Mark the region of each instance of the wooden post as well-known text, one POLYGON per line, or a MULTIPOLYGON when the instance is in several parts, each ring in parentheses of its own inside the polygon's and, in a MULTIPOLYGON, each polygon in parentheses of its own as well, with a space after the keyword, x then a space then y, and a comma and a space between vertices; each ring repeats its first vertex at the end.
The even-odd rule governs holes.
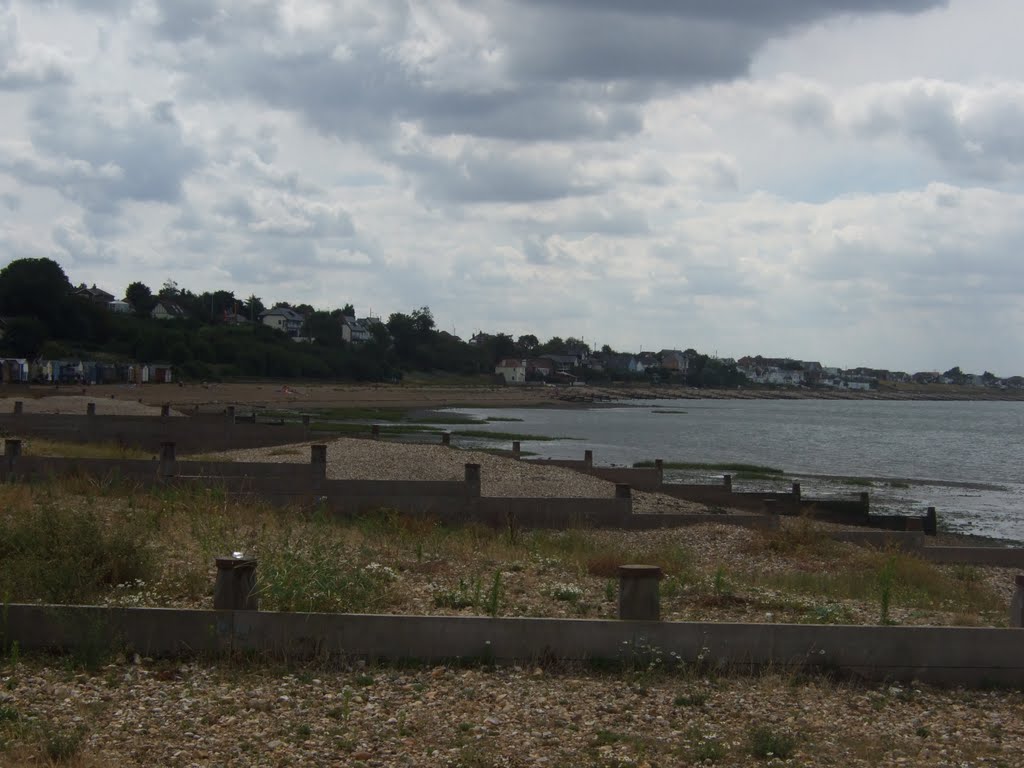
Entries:
POLYGON ((159 476, 165 478, 173 477, 177 474, 176 469, 176 443, 168 441, 160 444, 161 448, 160 457, 159 476))
POLYGON ((512 441, 512 448, 513 458, 517 459, 517 460, 521 459, 521 441, 512 441))
POLYGON ((584 463, 587 469, 592 468, 593 464, 593 451, 588 449, 589 450, 585 450, 584 459, 584 463))
POLYGON ((725 474, 723 477, 723 484, 726 491, 730 493, 732 492, 732 474, 725 474))
POLYGON ((13 406, 14 410, 13 411, 14 415, 23 415, 23 401, 15 401, 13 406))
POLYGON ((619 569, 619 600, 618 611, 620 620, 660 621, 660 604, 659 583, 662 573, 660 567, 648 565, 621 565, 619 569))
POLYGON ((937 516, 935 507, 928 507, 926 513, 925 521, 923 529, 925 534, 933 536, 937 534, 937 516))
POLYGON ((659 485, 663 484, 664 470, 664 461, 661 459, 655 459, 655 469, 657 473, 659 485))
POLYGON ((236 410, 234 405, 230 405, 226 407, 226 416, 229 422, 232 423, 235 421, 236 410))
POLYGON ((160 414, 162 418, 166 418, 170 416, 170 403, 165 403, 161 405, 161 414, 160 414))
POLYGON ((86 414, 91 417, 96 415, 96 404, 93 402, 88 402, 87 405, 87 409, 86 414))
POLYGON ((1010 607, 1009 626, 1015 628, 1024 628, 1024 574, 1018 574, 1015 578, 1015 590, 1011 600, 1010 607))
POLYGON ((468 463, 465 466, 465 481, 467 488, 467 496, 478 499, 481 495, 481 465, 468 463))
POLYGON ((792 482, 792 494, 796 502, 800 502, 802 497, 802 493, 801 486, 800 482, 792 482))
POLYGON ((768 498, 762 500, 762 511, 767 514, 777 514, 777 500, 768 498))
POLYGON ((318 480, 322 480, 326 479, 327 467, 327 448, 326 444, 314 444, 310 446, 311 452, 311 463, 315 471, 318 480))
POLYGON ((21 456, 22 450, 22 441, 19 439, 5 439, 4 444, 4 461, 7 471, 13 471, 16 465, 17 458, 21 456))
POLYGON ((379 424, 373 424, 371 427, 371 435, 373 439, 379 439, 381 430, 379 424))
POLYGON ((256 575, 257 559, 247 558, 236 552, 234 556, 216 558, 217 574, 214 591, 214 610, 259 610, 259 602, 256 586, 256 575))
POLYGON ((451 443, 451 436, 450 432, 443 432, 441 435, 441 442, 442 446, 446 447, 450 447, 451 443))
POLYGON ((615 498, 620 499, 631 499, 631 485, 620 483, 615 485, 615 498))

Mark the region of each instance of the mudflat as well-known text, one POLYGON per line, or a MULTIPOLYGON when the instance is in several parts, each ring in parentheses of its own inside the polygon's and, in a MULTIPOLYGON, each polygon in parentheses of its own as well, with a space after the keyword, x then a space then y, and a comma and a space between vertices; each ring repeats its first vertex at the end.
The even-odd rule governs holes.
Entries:
POLYGON ((557 407, 584 406, 623 400, 675 399, 798 399, 957 400, 1024 400, 1024 391, 960 387, 885 387, 865 392, 798 389, 751 389, 719 390, 672 386, 621 385, 603 386, 561 386, 539 385, 515 386, 442 384, 434 385, 410 384, 297 383, 267 380, 262 382, 228 383, 174 383, 170 384, 12 387, 6 394, 9 399, 78 395, 94 400, 117 400, 139 402, 153 407, 168 403, 173 407, 217 410, 229 404, 265 408, 310 409, 340 407, 427 409, 442 407, 557 407))

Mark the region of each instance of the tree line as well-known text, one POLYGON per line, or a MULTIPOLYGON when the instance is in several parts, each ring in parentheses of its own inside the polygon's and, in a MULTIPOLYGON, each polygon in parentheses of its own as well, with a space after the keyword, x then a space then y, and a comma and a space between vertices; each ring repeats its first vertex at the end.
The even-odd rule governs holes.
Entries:
MULTIPOLYGON (((330 311, 318 310, 307 304, 276 303, 273 307, 289 307, 303 318, 302 342, 260 322, 260 315, 267 307, 255 294, 241 300, 228 290, 194 293, 168 279, 156 292, 141 282, 131 282, 124 293, 132 311, 125 313, 113 312, 77 292, 60 265, 48 258, 14 260, 0 271, 0 316, 4 324, 0 353, 8 357, 107 361, 170 362, 185 378, 200 379, 255 377, 397 381, 408 371, 443 372, 467 376, 491 374, 500 359, 591 353, 589 346, 579 339, 554 337, 543 343, 535 335, 479 334, 470 343, 437 328, 430 308, 425 306, 369 323, 369 340, 355 345, 344 340, 343 323, 357 314, 351 303, 330 311), (168 320, 152 318, 151 313, 161 300, 182 308, 182 316, 168 320)), ((586 381, 629 378, 707 386, 730 386, 741 381, 736 371, 689 349, 690 371, 683 375, 653 369, 634 377, 623 371, 608 372, 600 366, 576 368, 574 374, 586 381)), ((615 352, 605 345, 596 356, 608 360, 615 352)))

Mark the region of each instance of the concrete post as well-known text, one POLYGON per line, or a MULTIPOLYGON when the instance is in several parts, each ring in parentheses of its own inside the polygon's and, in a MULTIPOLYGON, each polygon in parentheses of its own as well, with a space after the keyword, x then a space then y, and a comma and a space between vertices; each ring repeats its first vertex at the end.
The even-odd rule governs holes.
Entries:
POLYGON ((23 401, 14 401, 14 409, 13 411, 14 415, 21 415, 23 412, 23 401))
POLYGON ((657 473, 659 485, 663 484, 664 470, 664 461, 661 459, 655 459, 655 469, 657 473))
POLYGON ((593 450, 585 450, 584 457, 584 463, 586 468, 590 469, 593 465, 593 450))
POLYGON ((467 496, 478 499, 481 495, 481 465, 467 463, 465 466, 465 480, 467 487, 467 496))
POLYGON ((1024 628, 1024 574, 1018 574, 1015 578, 1015 590, 1011 600, 1010 607, 1009 626, 1013 628, 1024 628))
POLYGON ((7 471, 13 471, 15 467, 17 459, 21 454, 22 450, 22 441, 19 439, 5 439, 4 444, 4 463, 7 471))
POLYGON ((513 458, 519 460, 521 457, 521 441, 512 441, 512 448, 513 458))
POLYGON ((796 502, 801 502, 801 484, 798 482, 792 482, 792 494, 796 502))
POLYGON ((660 606, 659 583, 662 574, 660 567, 648 565, 621 565, 619 569, 619 620, 629 620, 660 621, 660 606))
POLYGON ((933 536, 937 534, 937 516, 935 507, 928 507, 926 513, 925 522, 923 528, 925 535, 931 535, 933 536))
POLYGON ((161 442, 159 476, 167 478, 176 476, 176 443, 167 441, 169 442, 161 442))
POLYGON ((327 461, 327 448, 326 444, 314 444, 310 446, 311 452, 311 463, 318 479, 326 479, 327 461))
POLYGON ((371 427, 371 435, 373 439, 379 439, 380 435, 380 424, 373 424, 371 427))
POLYGON ((253 558, 246 558, 237 552, 234 556, 216 558, 217 574, 214 591, 214 609, 223 610, 259 610, 259 602, 256 587, 256 574, 257 560, 253 558))
POLYGON ((87 410, 86 412, 87 416, 96 416, 96 405, 93 401, 89 403, 87 403, 87 410))
POLYGON ((731 474, 725 474, 723 477, 723 484, 726 492, 732 493, 732 478, 731 474))
POLYGON ((170 416, 170 403, 165 403, 161 405, 161 418, 165 418, 170 416))
POLYGON ((441 435, 441 442, 442 446, 446 447, 450 447, 451 443, 451 434, 448 432, 443 432, 441 435))

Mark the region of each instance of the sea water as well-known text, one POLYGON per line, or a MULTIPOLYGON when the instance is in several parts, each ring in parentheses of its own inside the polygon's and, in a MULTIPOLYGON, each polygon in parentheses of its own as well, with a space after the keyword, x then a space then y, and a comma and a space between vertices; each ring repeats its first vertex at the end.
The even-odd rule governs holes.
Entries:
MULTIPOLYGON (((967 402, 841 400, 685 400, 633 401, 595 408, 452 409, 459 413, 479 418, 491 416, 522 421, 497 421, 479 429, 557 437, 552 441, 522 440, 522 449, 548 458, 582 458, 584 450, 593 450, 596 464, 628 466, 638 461, 660 458, 668 462, 756 464, 785 470, 787 483, 799 479, 805 496, 840 496, 869 491, 874 511, 922 515, 927 506, 936 506, 941 528, 1024 543, 1024 402, 983 401, 967 402)), ((721 470, 669 472, 665 480, 720 482, 721 470)), ((769 480, 736 480, 736 490, 764 490, 773 485, 769 480)))

